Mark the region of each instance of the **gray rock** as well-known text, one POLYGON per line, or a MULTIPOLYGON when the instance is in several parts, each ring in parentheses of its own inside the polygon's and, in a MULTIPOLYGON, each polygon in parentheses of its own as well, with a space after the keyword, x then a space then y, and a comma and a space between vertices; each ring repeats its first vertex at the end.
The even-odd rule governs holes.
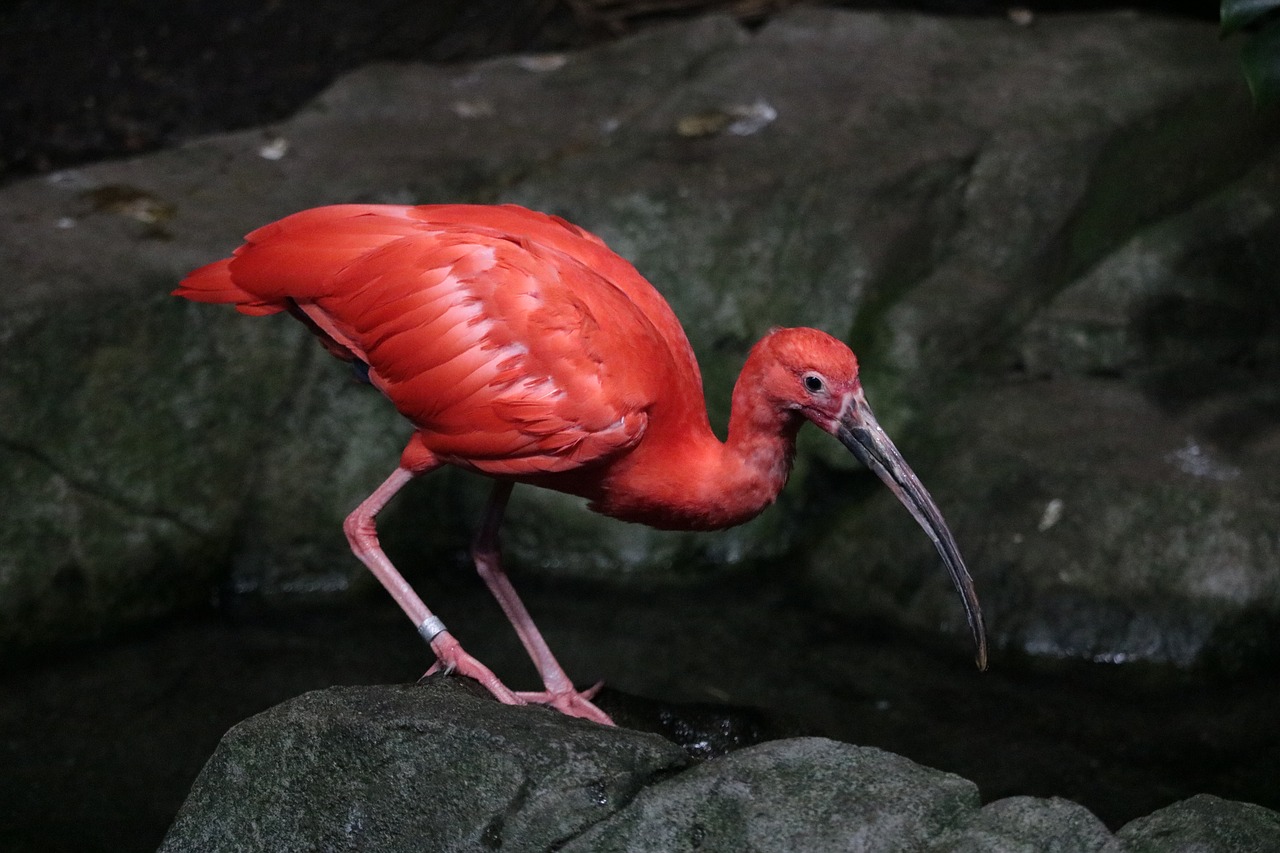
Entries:
POLYGON ((693 765, 677 746, 655 735, 588 724, 544 709, 500 706, 466 681, 436 677, 418 686, 337 688, 309 693, 247 720, 227 733, 197 780, 161 846, 162 853, 185 851, 377 850, 386 853, 427 850, 588 851, 813 851, 927 851, 931 853, 1086 853, 1208 851, 1264 853, 1280 848, 1280 813, 1206 795, 1194 797, 1127 824, 1116 838, 1084 807, 1058 798, 1012 797, 979 807, 978 790, 972 782, 883 751, 819 738, 792 738, 756 744, 693 765))
POLYGON ((1121 853, 1121 845, 1095 815, 1079 804, 1059 798, 1012 797, 986 804, 969 824, 947 834, 930 848, 931 853, 1059 853, 1121 853))
MULTIPOLYGON (((253 320, 164 296, 185 271, 227 253, 250 228, 303 207, 338 201, 514 201, 560 213, 605 237, 666 292, 699 351, 713 423, 724 423, 732 380, 750 343, 771 325, 816 324, 850 340, 861 356, 869 398, 960 534, 999 643, 1035 654, 1187 664, 1216 656, 1236 661, 1259 651, 1233 638, 1264 636, 1280 616, 1280 583, 1275 574, 1280 438, 1273 413, 1280 361, 1267 282, 1277 260, 1275 123, 1252 113, 1233 55, 1209 25, 1128 15, 1045 16, 1034 23, 796 9, 751 35, 725 17, 701 18, 576 55, 504 58, 463 67, 374 66, 345 77, 289 121, 136 159, 103 163, 0 189, 0 259, 11 282, 0 294, 0 493, 9 522, 0 534, 0 647, 12 650, 101 634, 200 602, 220 583, 265 595, 338 594, 372 582, 346 551, 340 519, 393 468, 408 428, 283 317, 253 320)), ((530 571, 593 578, 672 580, 783 555, 802 563, 813 596, 836 610, 962 636, 960 611, 924 536, 883 491, 857 488, 853 466, 829 438, 804 435, 794 480, 776 508, 737 530, 715 535, 659 533, 594 517, 566 497, 518 489, 504 531, 509 561, 530 571)), ((460 473, 439 473, 412 489, 388 511, 383 528, 404 563, 451 561, 475 524, 487 485, 460 473)))
POLYGON ((452 679, 438 679, 419 687, 334 688, 304 695, 243 722, 228 733, 198 778, 160 849, 169 853, 188 851, 376 850, 391 851, 495 849, 549 850, 624 806, 653 776, 674 771, 687 762, 681 750, 658 736, 584 723, 538 707, 514 709, 473 695, 452 679))
MULTIPOLYGON (((947 512, 962 546, 972 553, 989 618, 1005 642, 1033 654, 1117 662, 1141 660, 1189 665, 1207 658, 1233 666, 1258 655, 1280 608, 1280 578, 1271 568, 1280 558, 1274 520, 1280 510, 1280 448, 1274 416, 1276 349, 1262 289, 1275 264, 1280 228, 1273 200, 1280 197, 1280 160, 1272 157, 1266 166, 1189 209, 1147 227, 1034 313, 1015 344, 1030 376, 976 383, 933 412, 934 453, 945 453, 927 479, 940 494, 967 494, 967 501, 947 512)), ((917 535, 895 521, 899 507, 878 495, 865 513, 847 515, 819 548, 815 571, 822 584, 872 612, 906 614, 920 626, 949 623, 958 634, 964 631, 946 585, 907 579, 900 565, 917 535)))
POLYGON ((979 802, 976 785, 953 775, 923 767, 889 752, 817 738, 801 738, 768 743, 736 752, 647 787, 624 809, 597 824, 562 849, 566 851, 651 851, 669 853, 676 851, 883 851, 917 849, 946 829, 964 821, 979 802))
MULTIPOLYGON (((985 140, 931 199, 934 249, 881 312, 858 318, 873 347, 862 352, 869 397, 877 407, 888 393, 892 432, 906 434, 906 451, 941 504, 970 560, 997 642, 1036 655, 1119 662, 1141 660, 1188 665, 1211 657, 1237 664, 1268 650, 1235 638, 1268 638, 1280 607, 1275 526, 1278 433, 1274 416, 1276 316, 1264 291, 1276 258, 1279 190, 1274 128, 1262 125, 1207 65, 1197 80, 1162 62, 1132 67, 1093 33, 1075 29, 1073 37, 1105 53, 1090 58, 1116 73, 1103 107, 1080 81, 1074 60, 1045 78, 1030 69, 1046 57, 1017 53, 1038 96, 970 108, 966 116, 1001 111, 1000 131, 985 140), (1152 92, 1182 90, 1177 106, 1152 92), (1040 111, 1052 102, 1064 111, 1052 119, 1040 111), (1238 142, 1219 145, 1221 128, 1238 142), (1163 180, 1166 169, 1187 180, 1163 180)), ((868 504, 843 514, 813 549, 811 577, 835 608, 964 635, 963 619, 930 551, 889 496, 877 493, 868 504)), ((990 93, 993 82, 965 89, 990 93)))
POLYGON ((1176 803, 1126 824, 1117 835, 1128 853, 1273 853, 1280 850, 1280 814, 1253 804, 1225 800, 1214 796, 1202 794, 1176 803))
POLYGON ((244 722, 229 731, 197 781, 161 847, 162 851, 343 849, 412 850, 502 849, 507 850, 896 850, 918 848, 945 829, 966 822, 978 803, 976 787, 970 782, 881 751, 817 738, 782 740, 744 749, 683 771, 684 752, 657 736, 588 724, 537 708, 512 709, 473 695, 457 681, 435 679, 420 687, 338 688, 307 694, 244 722))

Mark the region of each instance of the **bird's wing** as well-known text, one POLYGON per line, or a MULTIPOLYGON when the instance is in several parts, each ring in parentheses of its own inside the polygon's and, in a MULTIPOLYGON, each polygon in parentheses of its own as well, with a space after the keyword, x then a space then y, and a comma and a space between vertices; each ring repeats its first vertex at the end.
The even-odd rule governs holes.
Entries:
POLYGON ((517 205, 459 205, 430 205, 408 208, 408 214, 436 227, 456 227, 496 235, 520 235, 523 240, 546 247, 564 255, 596 273, 614 288, 621 290, 663 338, 682 374, 696 384, 696 408, 703 408, 700 370, 683 328, 665 298, 626 260, 615 253, 596 235, 558 216, 532 211, 517 205))
POLYGON ((302 306, 368 363, 370 380, 419 428, 421 441, 438 456, 492 474, 549 473, 577 468, 634 445, 642 435, 664 371, 648 373, 609 348, 620 333, 641 353, 657 349, 644 317, 623 294, 580 265, 504 240, 483 240, 472 234, 434 234, 396 240, 345 269, 335 282, 338 294, 302 306))
POLYGON ((199 270, 182 283, 181 294, 202 301, 233 302, 246 313, 301 312, 332 353, 368 363, 370 380, 419 428, 419 438, 435 455, 491 474, 526 475, 572 470, 634 446, 661 407, 706 421, 700 379, 687 339, 666 302, 632 267, 593 236, 557 218, 515 207, 342 205, 304 211, 252 232, 233 258, 199 270))

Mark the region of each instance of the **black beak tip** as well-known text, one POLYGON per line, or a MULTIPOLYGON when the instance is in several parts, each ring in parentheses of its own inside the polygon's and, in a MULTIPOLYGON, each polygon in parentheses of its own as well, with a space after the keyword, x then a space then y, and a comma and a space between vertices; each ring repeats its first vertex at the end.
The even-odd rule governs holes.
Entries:
POLYGON ((970 618, 970 628, 976 648, 975 657, 975 663, 978 670, 984 672, 988 670, 989 657, 988 652, 988 640, 985 626, 981 612, 978 608, 975 594, 973 601, 973 610, 968 614, 970 618))
POLYGON ((850 416, 842 419, 834 434, 840 442, 879 477, 908 509, 933 540, 962 599, 976 646, 975 662, 980 672, 988 669, 988 647, 986 633, 977 596, 956 544, 932 499, 893 445, 878 427, 864 401, 859 408, 850 410, 850 416))

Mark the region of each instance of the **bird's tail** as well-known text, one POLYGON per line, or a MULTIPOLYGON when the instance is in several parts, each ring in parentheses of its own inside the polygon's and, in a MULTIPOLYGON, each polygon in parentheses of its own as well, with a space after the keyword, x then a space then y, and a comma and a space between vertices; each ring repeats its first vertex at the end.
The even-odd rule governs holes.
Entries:
POLYGON ((249 292, 236 283, 230 271, 231 257, 200 267, 189 274, 171 294, 197 302, 231 304, 241 313, 255 316, 272 314, 287 310, 287 302, 265 300, 260 296, 249 292))

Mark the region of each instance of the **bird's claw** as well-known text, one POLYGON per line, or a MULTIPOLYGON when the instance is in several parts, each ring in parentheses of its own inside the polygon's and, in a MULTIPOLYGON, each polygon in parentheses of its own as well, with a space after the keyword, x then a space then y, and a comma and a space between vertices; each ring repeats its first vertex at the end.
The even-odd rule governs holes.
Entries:
POLYGON ((442 672, 447 675, 455 673, 478 681, 500 702, 510 705, 536 704, 550 706, 568 715, 593 721, 603 725, 614 726, 612 719, 591 702, 603 685, 603 680, 580 692, 570 688, 564 690, 532 692, 513 692, 502 683, 493 672, 465 651, 448 632, 443 632, 430 642, 438 660, 424 674, 423 679, 442 672))
POLYGON ((516 696, 524 702, 551 707, 567 715, 589 720, 603 725, 612 726, 616 725, 610 717, 590 701, 598 693, 604 682, 600 682, 583 691, 575 691, 553 692, 549 691, 529 692, 517 692, 516 696))
POLYGON ((479 682, 485 688, 501 703, 511 705, 522 705, 527 703, 502 683, 492 671, 478 660, 463 650, 459 644, 448 632, 443 632, 430 643, 438 659, 421 678, 425 679, 439 672, 449 676, 455 673, 479 682))
POLYGON ((456 668, 454 663, 452 662, 442 666, 441 661, 438 660, 432 664, 419 680, 419 683, 432 676, 438 674, 442 674, 446 676, 452 675, 456 668))

